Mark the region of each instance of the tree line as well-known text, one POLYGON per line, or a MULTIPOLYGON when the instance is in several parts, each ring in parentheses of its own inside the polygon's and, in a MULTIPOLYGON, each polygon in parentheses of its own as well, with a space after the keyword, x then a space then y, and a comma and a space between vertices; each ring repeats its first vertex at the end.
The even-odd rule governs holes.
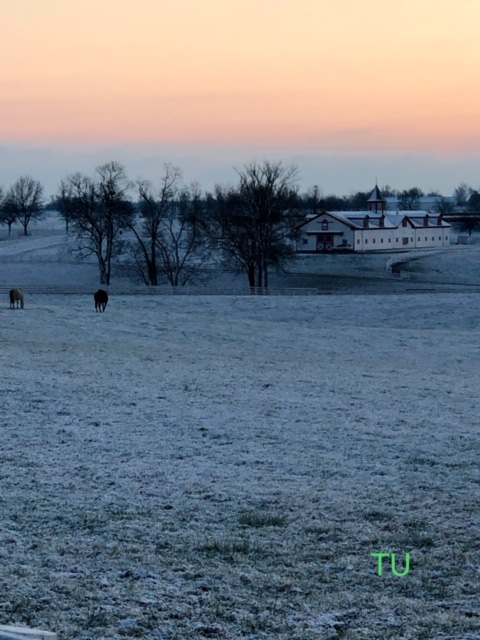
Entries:
MULTIPOLYGON (((156 182, 140 179, 133 182, 128 179, 123 165, 115 161, 98 166, 92 176, 77 172, 62 179, 57 192, 49 204, 45 204, 43 185, 29 176, 22 176, 6 191, 0 190, 0 223, 8 224, 9 234, 14 223, 19 222, 27 236, 30 221, 39 219, 46 209, 56 209, 65 222, 67 233, 78 238, 77 251, 83 256, 94 255, 98 264, 101 284, 110 285, 114 260, 121 257, 130 262, 145 284, 157 286, 163 277, 171 286, 179 286, 202 279, 207 264, 216 263, 245 274, 251 287, 268 287, 271 269, 280 270, 294 254, 294 242, 307 212, 350 210, 365 210, 370 192, 358 192, 346 197, 324 196, 316 185, 303 194, 298 189, 299 176, 296 168, 265 160, 261 163, 253 162, 237 170, 238 182, 236 186, 216 186, 213 192, 202 193, 198 183, 184 184, 181 169, 167 163, 156 182)), ((454 201, 439 197, 437 209, 440 213, 462 212, 467 220, 473 220, 469 213, 480 213, 480 193, 463 183, 454 191, 454 201)), ((383 197, 396 197, 402 210, 418 210, 423 191, 416 187, 399 192, 387 186, 381 189, 383 197)), ((440 196, 435 191, 426 195, 440 196)))

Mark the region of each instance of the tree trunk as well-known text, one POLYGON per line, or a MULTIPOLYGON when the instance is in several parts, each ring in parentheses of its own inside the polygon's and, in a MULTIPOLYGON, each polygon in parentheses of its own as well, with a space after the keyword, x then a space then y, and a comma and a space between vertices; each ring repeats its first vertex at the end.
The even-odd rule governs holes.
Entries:
POLYGON ((265 259, 263 265, 264 281, 264 285, 266 289, 267 289, 269 285, 268 278, 268 261, 266 260, 265 259))
POLYGON ((257 268, 258 266, 257 279, 257 287, 261 288, 263 285, 263 275, 262 262, 260 259, 258 262, 257 268))
POLYGON ((106 262, 106 284, 109 285, 110 285, 111 272, 111 256, 109 252, 106 262))
POLYGON ((248 272, 249 286, 252 288, 256 287, 255 286, 255 264, 253 261, 249 263, 248 268, 248 272))
POLYGON ((154 286, 158 286, 158 278, 156 262, 156 252, 155 243, 156 242, 152 241, 151 248, 151 258, 148 265, 150 284, 154 286))
POLYGON ((156 268, 151 260, 148 260, 147 264, 149 285, 153 286, 157 286, 158 284, 157 272, 156 268))

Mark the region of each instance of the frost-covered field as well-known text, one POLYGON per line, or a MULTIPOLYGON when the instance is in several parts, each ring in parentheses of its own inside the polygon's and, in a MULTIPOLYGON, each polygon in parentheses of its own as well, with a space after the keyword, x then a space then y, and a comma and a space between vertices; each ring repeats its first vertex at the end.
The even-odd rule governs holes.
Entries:
POLYGON ((232 297, 112 297, 105 314, 95 314, 91 297, 29 296, 24 311, 0 310, 0 623, 22 623, 57 631, 61 639, 132 637, 162 639, 240 638, 317 639, 478 639, 480 622, 480 481, 479 474, 480 300, 473 294, 342 296, 280 298, 232 297), (409 575, 395 578, 387 562, 381 578, 372 552, 397 552, 401 571, 406 552, 412 555, 409 575))

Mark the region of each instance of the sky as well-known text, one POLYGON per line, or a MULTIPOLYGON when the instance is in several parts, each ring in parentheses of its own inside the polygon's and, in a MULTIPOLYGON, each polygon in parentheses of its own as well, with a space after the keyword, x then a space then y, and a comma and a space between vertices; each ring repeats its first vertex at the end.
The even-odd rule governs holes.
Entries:
POLYGON ((298 165, 302 189, 317 184, 323 192, 343 194, 387 184, 400 189, 415 186, 449 195, 461 181, 480 187, 480 91, 477 80, 480 67, 480 2, 476 0, 402 0, 401 4, 377 0, 39 0, 0 0, 2 31, 0 42, 0 184, 5 187, 26 172, 43 181, 49 194, 55 192, 60 178, 77 170, 92 173, 96 165, 114 159, 124 163, 131 178, 159 176, 165 161, 182 167, 186 181, 197 180, 204 189, 236 181, 235 169, 253 160, 272 159, 298 165))

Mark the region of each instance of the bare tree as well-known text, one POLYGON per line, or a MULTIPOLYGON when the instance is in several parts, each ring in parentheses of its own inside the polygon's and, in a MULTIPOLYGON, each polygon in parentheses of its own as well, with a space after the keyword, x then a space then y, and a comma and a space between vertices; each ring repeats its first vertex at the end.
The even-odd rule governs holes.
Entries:
POLYGON ((173 206, 162 220, 159 231, 160 231, 156 244, 162 261, 162 270, 172 286, 183 286, 199 277, 203 267, 211 255, 212 251, 212 246, 206 234, 207 226, 199 185, 193 182, 190 188, 183 188, 173 206))
POLYGON ((10 209, 7 205, 6 195, 0 186, 0 223, 8 225, 8 231, 9 237, 11 234, 11 228, 17 219, 17 214, 15 209, 10 209))
POLYGON ((346 199, 346 210, 363 211, 367 210, 368 206, 368 200, 372 192, 356 192, 346 199))
POLYGON ((402 210, 417 210, 420 205, 420 199, 424 194, 422 190, 416 187, 403 191, 398 194, 399 204, 399 208, 402 210))
POLYGON ((298 175, 296 167, 284 167, 281 162, 274 163, 265 160, 261 164, 254 162, 237 171, 240 181, 237 189, 216 189, 217 206, 214 217, 214 223, 217 227, 216 236, 222 249, 237 268, 247 273, 250 286, 268 287, 270 267, 280 268, 294 253, 292 241, 296 234, 296 230, 303 217, 299 210, 297 188, 298 175))
POLYGON ((255 277, 257 252, 256 248, 255 231, 249 215, 245 212, 239 192, 232 187, 221 187, 217 185, 214 196, 207 197, 210 221, 210 227, 209 234, 212 242, 223 254, 225 264, 240 272, 246 272, 250 287, 255 287, 255 277))
POLYGON ((145 283, 156 286, 158 282, 159 267, 157 246, 162 222, 167 216, 179 191, 182 177, 180 169, 168 163, 164 165, 164 172, 161 178, 158 191, 155 193, 153 185, 150 181, 142 180, 137 181, 137 186, 139 198, 141 225, 137 225, 132 221, 129 227, 136 237, 138 251, 134 254, 138 270, 145 283))
POLYGON ((100 273, 100 283, 109 285, 111 279, 112 259, 122 251, 119 236, 123 229, 128 228, 134 216, 134 207, 127 197, 128 182, 126 178, 123 166, 115 162, 111 162, 97 168, 96 172, 99 177, 96 181, 80 173, 73 174, 61 182, 57 199, 62 202, 61 214, 69 223, 73 232, 81 241, 79 249, 83 255, 93 254, 97 257, 100 273))
POLYGON ((159 273, 163 273, 172 286, 184 285, 198 275, 203 264, 211 253, 205 234, 204 210, 199 186, 194 184, 189 188, 182 186, 182 175, 180 169, 170 164, 165 164, 158 191, 154 190, 152 183, 148 181, 137 181, 140 209, 140 225, 131 224, 130 228, 137 240, 137 250, 134 254, 138 271, 146 284, 157 286, 159 273))
POLYGON ((79 238, 80 244, 78 249, 83 257, 93 254, 97 257, 100 273, 100 282, 104 285, 107 268, 105 254, 106 230, 100 210, 99 198, 96 186, 91 178, 78 172, 61 181, 58 198, 62 203, 61 215, 67 220, 69 220, 71 232, 79 238))
POLYGON ((470 214, 466 214, 456 219, 453 225, 456 231, 460 233, 467 233, 470 237, 474 231, 476 232, 480 230, 480 221, 477 216, 470 214))
POLYGON ((322 206, 321 201, 323 196, 321 191, 318 186, 319 185, 315 185, 309 189, 304 199, 306 205, 311 212, 316 215, 321 212, 322 206))
POLYGON ((385 185, 380 188, 381 194, 382 194, 384 198, 389 197, 397 197, 398 195, 398 191, 394 189, 389 185, 385 185))
POLYGON ((474 190, 472 189, 470 193, 467 205, 467 208, 469 212, 480 214, 480 191, 474 190))
POLYGON ((469 200, 473 192, 473 189, 465 183, 463 181, 454 191, 454 196, 457 209, 464 210, 468 208, 469 200))
POLYGON ((60 216, 64 219, 66 227, 65 231, 68 235, 69 231, 69 225, 71 218, 71 207, 70 205, 72 197, 72 186, 68 180, 61 179, 60 186, 56 198, 54 199, 56 208, 58 211, 60 216))
POLYGON ((12 223, 17 220, 22 224, 24 231, 24 235, 28 235, 28 227, 31 220, 36 220, 40 218, 43 212, 43 201, 44 189, 40 182, 35 180, 29 176, 21 176, 12 186, 7 193, 3 208, 12 223))
POLYGON ((435 211, 440 214, 448 214, 456 212, 456 207, 455 203, 450 200, 440 196, 435 205, 434 208, 435 211))
POLYGON ((112 161, 96 168, 99 178, 97 186, 100 208, 100 215, 106 232, 105 243, 105 268, 101 275, 101 283, 110 285, 112 258, 121 253, 122 245, 119 238, 123 231, 129 227, 135 216, 134 206, 128 198, 127 192, 131 185, 126 176, 124 166, 117 162, 112 161))

